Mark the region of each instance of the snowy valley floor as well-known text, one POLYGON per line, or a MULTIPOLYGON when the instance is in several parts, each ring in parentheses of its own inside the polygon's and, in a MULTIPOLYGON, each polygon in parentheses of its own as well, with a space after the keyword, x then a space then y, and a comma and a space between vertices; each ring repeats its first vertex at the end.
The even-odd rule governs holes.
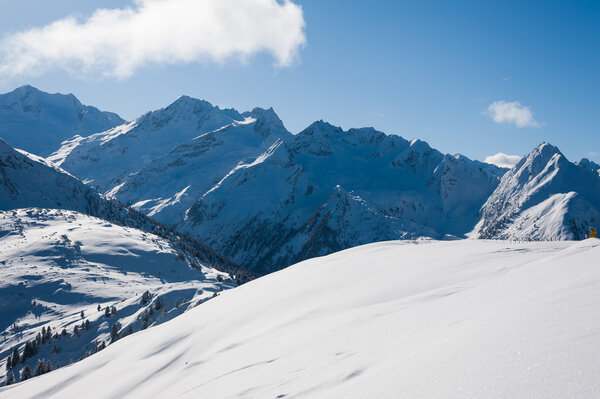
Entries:
POLYGON ((580 242, 554 242, 520 243, 469 240, 446 242, 386 242, 363 246, 301 263, 229 291, 165 323, 120 340, 99 353, 73 365, 0 390, 0 398, 177 398, 457 398, 461 397, 530 398, 600 397, 600 240, 592 239, 580 242))

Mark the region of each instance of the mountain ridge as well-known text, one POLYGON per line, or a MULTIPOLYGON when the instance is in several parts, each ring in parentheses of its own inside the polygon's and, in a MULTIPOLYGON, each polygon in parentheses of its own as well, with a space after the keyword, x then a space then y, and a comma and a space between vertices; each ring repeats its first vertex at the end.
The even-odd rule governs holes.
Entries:
POLYGON ((72 94, 51 94, 43 92, 31 86, 27 85, 18 88, 11 92, 0 95, 0 136, 13 146, 41 156, 48 156, 60 146, 61 142, 77 134, 84 136, 94 133, 100 132, 124 123, 125 121, 116 114, 111 112, 103 112, 94 107, 84 105, 72 94))
POLYGON ((409 140, 370 128, 354 128, 346 130, 322 120, 316 121, 297 134, 290 133, 272 108, 240 112, 234 109, 222 109, 204 100, 182 96, 168 106, 145 114, 133 121, 87 137, 75 136, 48 158, 109 197, 135 209, 178 231, 207 243, 234 260, 264 274, 312 256, 374 241, 425 236, 434 238, 461 237, 524 239, 573 239, 583 237, 586 230, 597 223, 598 200, 595 193, 600 166, 586 159, 571 164, 555 146, 543 142, 510 170, 468 158, 460 154, 444 154, 417 138, 409 140))

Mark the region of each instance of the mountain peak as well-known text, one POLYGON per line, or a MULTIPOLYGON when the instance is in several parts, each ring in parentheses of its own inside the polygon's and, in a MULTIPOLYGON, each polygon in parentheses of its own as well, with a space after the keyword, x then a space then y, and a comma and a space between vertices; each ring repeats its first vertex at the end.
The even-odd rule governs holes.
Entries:
POLYGON ((35 92, 40 93, 42 92, 38 89, 28 84, 16 88, 13 92, 14 93, 24 93, 35 92))
POLYGON ((211 103, 207 101, 194 98, 186 95, 182 95, 170 105, 166 108, 171 109, 175 108, 182 109, 187 109, 191 108, 207 110, 215 108, 211 103))
POLYGON ((339 127, 333 125, 320 119, 320 120, 314 122, 301 132, 300 131, 299 135, 326 135, 330 133, 343 133, 343 130, 339 127))
POLYGON ((12 152, 16 151, 5 141, 1 138, 0 139, 0 154, 14 153, 12 152))
POLYGON ((42 156, 48 156, 59 148, 61 143, 76 134, 84 136, 105 131, 125 122, 116 114, 103 112, 94 107, 83 105, 73 94, 47 93, 29 85, 25 85, 5 94, 0 94, 0 136, 12 146, 42 156))
POLYGON ((557 147, 547 142, 542 142, 537 146, 528 154, 519 161, 512 170, 516 173, 525 167, 529 169, 530 175, 535 175, 545 168, 546 165, 555 157, 566 160, 564 156, 557 147))
POLYGON ((578 162, 576 163, 578 166, 588 170, 595 171, 599 173, 600 173, 600 165, 592 161, 587 158, 583 158, 578 162))
POLYGON ((256 107, 248 114, 254 118, 270 122, 283 126, 283 123, 276 113, 272 107, 267 109, 256 107))
POLYGON ((545 153, 551 152, 556 153, 560 153, 560 150, 555 146, 550 143, 543 141, 537 146, 536 146, 532 152, 540 152, 538 153, 547 152, 545 153))

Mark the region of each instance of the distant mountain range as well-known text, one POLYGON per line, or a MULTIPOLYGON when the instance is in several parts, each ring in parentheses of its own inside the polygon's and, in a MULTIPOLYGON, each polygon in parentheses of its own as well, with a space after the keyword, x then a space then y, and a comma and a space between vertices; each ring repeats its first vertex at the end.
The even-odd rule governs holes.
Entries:
MULTIPOLYGON (((600 166, 588 160, 571 163, 553 146, 543 143, 510 171, 458 155, 442 154, 421 140, 408 140, 367 128, 344 130, 322 121, 316 122, 298 134, 291 134, 272 109, 257 109, 247 112, 219 108, 207 102, 184 96, 165 108, 148 113, 128 124, 106 116, 109 126, 96 132, 67 129, 62 137, 70 137, 59 146, 42 148, 38 153, 106 195, 210 246, 234 261, 259 273, 267 273, 304 259, 375 241, 423 237, 444 238, 476 237, 527 240, 580 239, 591 226, 600 225, 600 166)), ((44 98, 48 95, 31 88, 21 88, 8 95, 13 103, 39 103, 39 118, 30 123, 43 125, 47 115, 62 115, 69 106, 51 107, 34 97, 44 98)), ((0 121, 10 112, 0 107, 0 121)), ((23 121, 23 131, 32 131, 23 121)))

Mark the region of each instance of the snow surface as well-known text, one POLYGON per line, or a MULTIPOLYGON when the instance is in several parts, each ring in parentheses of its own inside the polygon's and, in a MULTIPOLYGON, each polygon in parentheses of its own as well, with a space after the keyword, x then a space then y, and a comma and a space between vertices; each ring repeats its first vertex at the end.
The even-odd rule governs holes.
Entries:
POLYGON ((0 94, 0 137, 13 146, 41 156, 47 156, 57 149, 63 141, 77 134, 83 136, 104 131, 124 123, 124 120, 114 113, 103 112, 94 107, 83 105, 74 95, 52 94, 45 93, 30 86, 23 86, 9 93, 0 94))
POLYGON ((427 240, 377 243, 347 250, 325 257, 312 259, 238 287, 164 324, 123 339, 85 360, 17 385, 0 388, 0 398, 54 398, 77 397, 95 398, 202 397, 229 398, 456 398, 473 397, 498 398, 600 397, 600 364, 597 353, 600 324, 600 240, 590 239, 579 242, 545 242, 523 243, 476 240, 437 242, 427 240))
POLYGON ((124 331, 131 325, 138 332, 141 327, 143 314, 160 296, 164 305, 152 315, 149 324, 159 324, 210 298, 217 292, 234 286, 228 275, 205 266, 197 258, 173 246, 169 241, 135 229, 117 226, 106 221, 71 211, 31 208, 0 212, 0 332, 0 359, 5 360, 15 347, 22 347, 26 341, 33 340, 43 327, 60 334, 63 328, 67 328, 68 336, 54 339, 41 346, 38 354, 15 368, 17 372, 28 363, 33 371, 38 359, 51 360, 53 367, 58 360, 63 366, 78 360, 87 352, 93 352, 94 342, 109 341, 109 332, 115 322, 119 323, 119 330, 124 331), (72 332, 75 325, 80 325, 88 319, 91 327, 77 336, 72 332), (105 318, 104 307, 115 305, 118 310, 117 315, 105 318), (147 289, 152 296, 146 305, 140 304, 141 294, 147 289), (55 344, 60 353, 52 352, 55 344))

